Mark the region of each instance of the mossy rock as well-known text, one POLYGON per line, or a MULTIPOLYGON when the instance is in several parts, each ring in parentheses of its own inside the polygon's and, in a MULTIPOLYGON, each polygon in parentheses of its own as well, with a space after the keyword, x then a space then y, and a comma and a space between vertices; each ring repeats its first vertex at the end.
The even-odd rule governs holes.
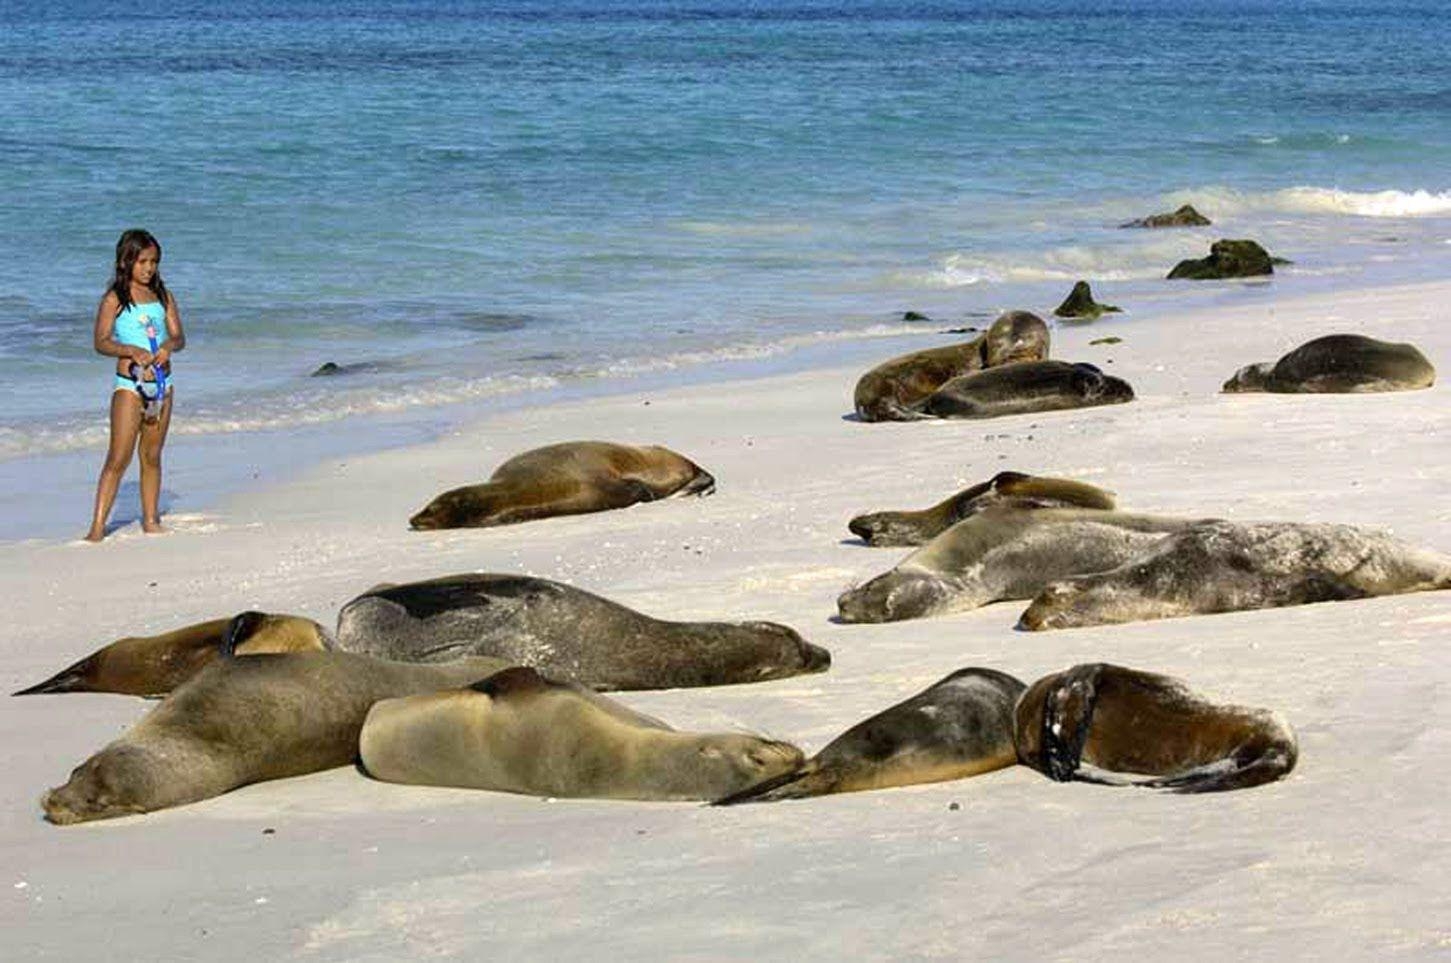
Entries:
POLYGON ((1191 205, 1186 204, 1172 212, 1156 214, 1121 224, 1121 228, 1154 228, 1196 226, 1208 226, 1213 223, 1191 205))
POLYGON ((1273 274, 1274 260, 1264 248, 1253 240, 1237 240, 1221 239, 1212 244, 1208 258, 1183 260, 1168 273, 1168 279, 1206 280, 1269 275, 1273 274))
POLYGON ((1067 319, 1093 320, 1105 313, 1121 313, 1120 307, 1095 302, 1088 282, 1081 280, 1076 283, 1068 296, 1053 312, 1055 316, 1067 319))

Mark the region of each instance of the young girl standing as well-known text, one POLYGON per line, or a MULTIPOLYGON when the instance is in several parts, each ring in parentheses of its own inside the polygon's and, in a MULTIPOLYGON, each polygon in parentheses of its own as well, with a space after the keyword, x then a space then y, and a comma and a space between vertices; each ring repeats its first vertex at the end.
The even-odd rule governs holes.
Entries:
POLYGON ((143 530, 148 533, 162 532, 158 506, 161 483, 161 454, 169 426, 174 395, 169 357, 185 346, 185 337, 175 299, 167 290, 159 273, 161 246, 148 231, 135 229, 125 231, 117 242, 114 277, 97 310, 93 338, 96 352, 116 358, 115 380, 110 405, 110 446, 99 477, 92 523, 86 539, 96 543, 105 537, 105 524, 134 451, 140 451, 140 491, 143 530))

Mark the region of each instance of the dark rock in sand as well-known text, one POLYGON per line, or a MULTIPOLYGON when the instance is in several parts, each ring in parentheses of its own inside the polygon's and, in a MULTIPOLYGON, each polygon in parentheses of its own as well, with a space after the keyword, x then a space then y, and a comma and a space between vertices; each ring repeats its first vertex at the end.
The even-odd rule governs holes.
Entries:
POLYGON ((1172 212, 1156 214, 1124 223, 1119 227, 1126 228, 1155 228, 1189 226, 1209 226, 1212 222, 1197 211, 1193 206, 1187 204, 1172 212))
POLYGON ((1182 261, 1166 276, 1171 279, 1205 280, 1269 275, 1273 274, 1274 261, 1265 249, 1254 240, 1234 240, 1223 239, 1213 242, 1209 257, 1182 261))
POLYGON ((1114 336, 1095 339, 1089 342, 1090 345, 1108 345, 1117 344, 1122 342, 1122 338, 1114 336))
POLYGON ((1112 305, 1100 304, 1094 301, 1090 286, 1086 281, 1080 280, 1074 286, 1070 294, 1054 311, 1055 316, 1062 318, 1094 320, 1105 313, 1121 312, 1120 308, 1112 305))

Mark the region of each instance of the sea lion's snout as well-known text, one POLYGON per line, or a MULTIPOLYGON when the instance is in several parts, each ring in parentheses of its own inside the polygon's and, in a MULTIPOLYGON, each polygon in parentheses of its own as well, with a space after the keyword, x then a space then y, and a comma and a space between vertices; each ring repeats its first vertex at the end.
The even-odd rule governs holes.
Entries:
POLYGON ((697 474, 681 489, 680 494, 687 495, 705 496, 714 494, 716 487, 716 480, 710 473, 699 469, 697 474))
POLYGON ((826 649, 803 640, 799 640, 799 646, 802 658, 802 665, 805 671, 814 673, 828 670, 831 665, 831 653, 826 649))

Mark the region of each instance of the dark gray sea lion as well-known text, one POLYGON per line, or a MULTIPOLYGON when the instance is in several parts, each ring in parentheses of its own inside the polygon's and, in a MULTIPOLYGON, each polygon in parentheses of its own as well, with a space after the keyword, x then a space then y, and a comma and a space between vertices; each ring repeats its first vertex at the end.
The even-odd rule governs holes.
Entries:
POLYGON ((547 681, 531 668, 514 667, 466 688, 381 701, 370 710, 358 743, 363 768, 375 778, 399 783, 481 789, 550 797, 644 800, 711 800, 796 768, 804 757, 795 746, 746 734, 678 732, 664 723, 579 687, 547 681))
POLYGON ((1057 318, 1093 320, 1106 313, 1120 313, 1121 309, 1117 306, 1099 303, 1094 300, 1088 281, 1081 280, 1076 283, 1067 297, 1053 312, 1057 318))
POLYGON ((496 526, 549 517, 603 511, 675 496, 712 494, 716 480, 692 461, 662 446, 641 447, 595 441, 578 441, 550 445, 516 455, 497 468, 488 482, 454 489, 438 496, 409 520, 414 530, 496 526))
POLYGON ((985 418, 1123 403, 1134 400, 1133 389, 1124 380, 1105 374, 1093 364, 1057 361, 1035 361, 1006 365, 958 377, 944 384, 921 405, 921 410, 931 416, 949 418, 985 418))
POLYGON ((1013 765, 1017 762, 1014 740, 1014 704, 1026 687, 1019 679, 988 668, 964 668, 953 673, 922 692, 852 727, 795 770, 718 800, 718 804, 792 799, 960 779, 1013 765))
POLYGON ((1157 228, 1191 226, 1209 226, 1212 222, 1200 213, 1191 205, 1186 204, 1172 212, 1156 214, 1130 221, 1119 226, 1123 228, 1157 228))
POLYGON ((1103 571, 1122 564, 1172 533, 1195 523, 1191 520, 1087 509, 1052 508, 1026 509, 1005 505, 990 508, 959 522, 901 561, 894 569, 842 594, 837 601, 841 618, 847 622, 887 622, 966 611, 1000 600, 1033 598, 1051 581, 1074 574, 1103 571))
POLYGON ((1247 788, 1284 778, 1295 766, 1299 750, 1293 729, 1278 714, 1267 710, 1213 704, 1201 699, 1179 680, 1104 663, 1079 665, 1036 681, 1019 700, 1015 711, 1018 760, 1058 781, 1083 781, 1114 785, 1134 785, 1186 793, 1210 792, 1247 788), (1148 778, 1124 778, 1119 773, 1148 778))
POLYGON ((1332 393, 1400 391, 1431 387, 1435 379, 1435 369, 1423 354, 1411 344, 1386 342, 1357 334, 1335 334, 1314 339, 1286 354, 1274 363, 1253 364, 1242 368, 1222 386, 1224 392, 1332 393))
POLYGON ((872 546, 914 546, 924 544, 954 524, 989 507, 1009 503, 1018 508, 1073 507, 1110 510, 1116 506, 1112 493, 1081 482, 1005 471, 984 482, 972 486, 929 508, 918 511, 889 511, 860 515, 850 520, 848 528, 872 546))
POLYGON ((1239 524, 1210 520, 1189 527, 1118 566, 1069 577, 1044 586, 1021 617, 1020 627, 1031 630, 1066 628, 1324 602, 1451 588, 1451 557, 1408 546, 1384 534, 1344 525, 1284 523, 1239 524))
POLYGON ((356 759, 358 736, 369 708, 380 700, 467 684, 508 666, 494 659, 470 659, 444 665, 408 665, 337 652, 264 654, 213 662, 180 686, 124 734, 75 769, 67 783, 48 792, 41 801, 47 819, 60 825, 153 811, 207 799, 251 783, 295 776, 345 765, 356 759))
POLYGON ((1199 259, 1190 259, 1179 262, 1166 277, 1170 279, 1207 280, 1272 275, 1274 263, 1289 263, 1271 257, 1263 247, 1253 240, 1239 240, 1221 239, 1212 243, 1209 257, 1199 259))
POLYGON ((868 371, 857 383, 854 394, 854 407, 859 418, 868 422, 914 420, 924 417, 915 407, 943 384, 960 375, 1013 362, 1046 359, 1049 353, 1050 335, 1046 324, 1037 316, 1025 311, 1010 311, 996 319, 985 334, 969 342, 915 352, 894 358, 868 371))
POLYGON ((192 625, 155 636, 122 638, 86 657, 44 681, 13 695, 53 694, 79 692, 105 692, 151 697, 164 696, 219 656, 326 650, 332 643, 324 628, 311 620, 295 616, 247 612, 230 619, 218 619, 192 625))
POLYGON ((655 619, 580 589, 545 579, 506 574, 466 574, 401 585, 377 587, 347 603, 339 613, 337 643, 343 650, 403 661, 440 661, 468 655, 489 656, 536 668, 551 678, 574 681, 601 690, 676 688, 765 681, 828 669, 830 653, 807 642, 789 627, 769 622, 674 622, 655 619))

